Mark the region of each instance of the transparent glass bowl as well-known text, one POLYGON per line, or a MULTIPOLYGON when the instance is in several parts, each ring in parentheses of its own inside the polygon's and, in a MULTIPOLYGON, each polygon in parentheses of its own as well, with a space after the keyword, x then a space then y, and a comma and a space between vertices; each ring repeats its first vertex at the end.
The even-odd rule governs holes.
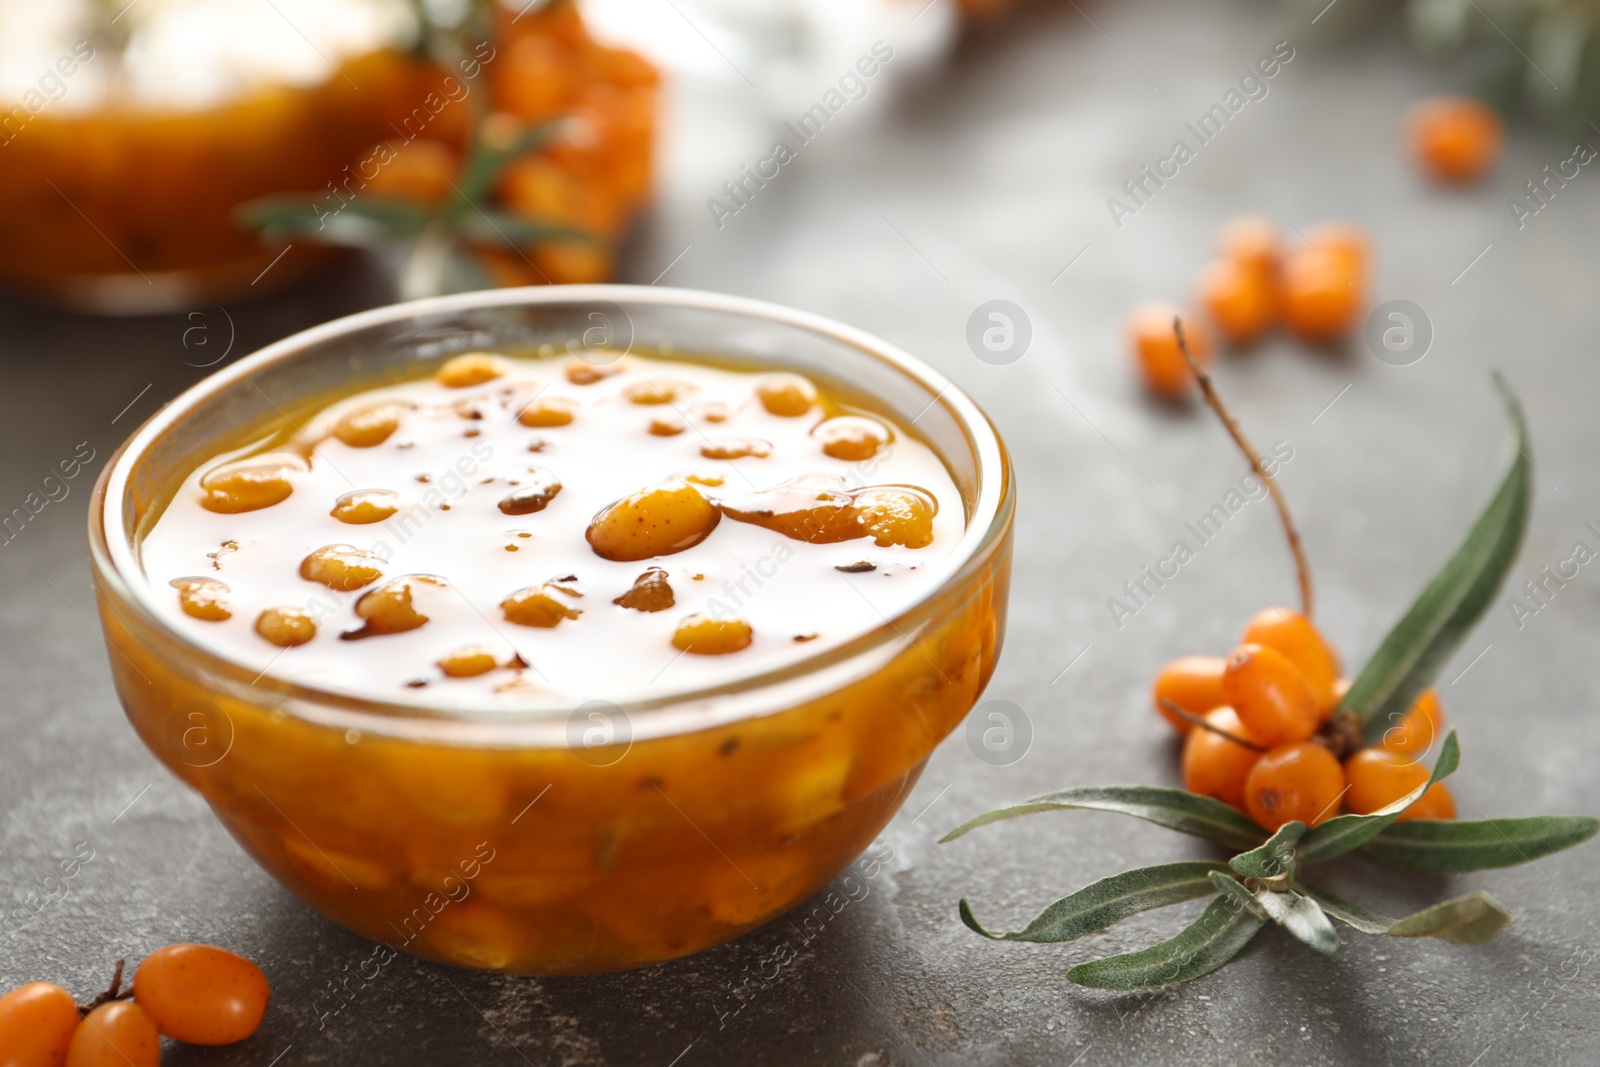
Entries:
POLYGON ((92 563, 115 683, 132 725, 162 762, 203 796, 236 839, 271 874, 327 917, 395 949, 460 966, 528 974, 590 973, 641 966, 701 951, 763 924, 803 900, 845 868, 895 814, 935 746, 966 716, 989 680, 1002 642, 1011 555, 1014 479, 1003 445, 982 411, 938 373, 882 341, 814 315, 724 295, 628 286, 568 286, 483 292, 392 306, 335 321, 281 341, 197 384, 139 429, 102 472, 89 515, 92 563), (488 348, 565 353, 593 345, 651 353, 699 354, 803 372, 911 422, 945 461, 963 498, 968 527, 930 595, 876 629, 787 666, 704 690, 651 693, 647 699, 559 701, 522 710, 438 711, 421 704, 362 699, 266 675, 206 651, 156 616, 138 561, 138 540, 181 478, 210 456, 335 393, 424 374, 451 353, 488 348))

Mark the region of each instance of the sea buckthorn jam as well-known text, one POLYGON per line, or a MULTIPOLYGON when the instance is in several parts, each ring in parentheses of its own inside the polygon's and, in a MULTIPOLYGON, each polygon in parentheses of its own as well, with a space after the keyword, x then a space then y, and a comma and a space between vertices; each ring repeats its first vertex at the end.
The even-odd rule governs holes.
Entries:
MULTIPOLYGON (((988 427, 969 408, 958 425, 926 382, 928 440, 874 397, 774 367, 586 350, 574 356, 467 352, 427 369, 297 398, 268 384, 222 384, 272 401, 273 422, 230 427, 206 398, 170 416, 180 431, 200 427, 200 444, 163 459, 130 444, 94 521, 117 543, 115 581, 97 557, 101 611, 114 679, 132 724, 167 767, 202 794, 238 842, 279 880, 327 916, 393 949, 466 967, 534 974, 590 973, 652 964, 715 946, 794 908, 858 858, 903 803, 934 747, 962 722, 990 678, 1001 641, 1010 563, 1010 470, 988 427)), ((831 913, 823 895, 817 917, 796 916, 808 937, 831 913)))
POLYGON ((608 354, 541 361, 474 352, 446 361, 432 377, 348 395, 193 470, 142 541, 141 559, 167 617, 205 648, 276 677, 376 698, 442 706, 520 704, 532 699, 597 698, 716 685, 796 661, 880 626, 934 589, 965 526, 962 500, 939 457, 911 431, 882 414, 845 406, 800 375, 733 369, 682 360, 608 354))

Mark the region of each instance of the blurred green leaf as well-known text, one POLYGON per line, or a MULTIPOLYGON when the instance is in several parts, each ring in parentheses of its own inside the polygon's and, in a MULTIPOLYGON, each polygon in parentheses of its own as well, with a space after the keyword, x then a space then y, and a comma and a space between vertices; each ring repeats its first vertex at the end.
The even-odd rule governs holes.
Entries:
POLYGON ((1480 821, 1418 820, 1393 824, 1362 846, 1363 855, 1394 867, 1453 873, 1514 866, 1584 842, 1600 831, 1600 820, 1583 816, 1541 816, 1480 821))
POLYGON ((1294 849, 1296 844, 1309 830, 1305 823, 1296 820, 1285 824, 1264 843, 1256 848, 1234 857, 1230 862, 1230 867, 1243 877, 1270 878, 1287 873, 1292 878, 1294 871, 1294 849))
POLYGON ((1342 700, 1339 708, 1362 720, 1367 741, 1375 744, 1390 727, 1399 723, 1418 695, 1432 683, 1442 667, 1493 600, 1520 547, 1527 522, 1530 502, 1530 464, 1525 421, 1521 405, 1498 372, 1493 379, 1511 417, 1516 454, 1499 488, 1456 551, 1380 644, 1342 700))
POLYGON ((1080 985, 1117 990, 1152 988, 1179 983, 1209 973, 1230 960, 1259 932, 1265 920, 1232 898, 1220 897, 1213 901, 1196 921, 1174 937, 1143 950, 1108 957, 1073 967, 1067 974, 1068 979, 1080 985))
POLYGON ((1436 937, 1455 944, 1478 944, 1496 937, 1511 921, 1511 914, 1487 893, 1480 892, 1442 902, 1398 921, 1387 933, 1393 937, 1436 937))
POLYGON ((1397 921, 1371 911, 1363 907, 1344 900, 1314 885, 1301 882, 1296 887, 1317 902, 1328 915, 1363 933, 1378 936, 1386 935, 1397 921))
POLYGON ((1266 919, 1267 915, 1254 894, 1236 878, 1224 871, 1213 871, 1209 876, 1210 882, 1222 896, 1232 898, 1241 906, 1253 913, 1259 918, 1266 919))
POLYGON ((983 825, 1038 812, 1082 809, 1124 814, 1232 847, 1251 848, 1265 840, 1267 835, 1261 828, 1234 809, 1214 799, 1171 788, 1132 786, 1071 788, 1047 794, 981 815, 963 824, 940 839, 940 843, 949 842, 983 825))
POLYGON ((1209 895, 1214 891, 1208 876, 1211 872, 1226 869, 1224 864, 1210 861, 1188 861, 1135 869, 1105 878, 1052 903, 1020 932, 991 932, 977 922, 965 897, 960 901, 959 910, 963 922, 974 931, 990 939, 1047 943, 1070 941, 1101 930, 1133 914, 1209 895))
POLYGON ((235 217, 242 225, 275 235, 300 235, 331 243, 367 243, 377 240, 405 240, 414 238, 426 228, 431 216, 425 209, 410 203, 365 195, 346 203, 330 205, 327 197, 290 194, 277 194, 248 202, 235 209, 235 217))

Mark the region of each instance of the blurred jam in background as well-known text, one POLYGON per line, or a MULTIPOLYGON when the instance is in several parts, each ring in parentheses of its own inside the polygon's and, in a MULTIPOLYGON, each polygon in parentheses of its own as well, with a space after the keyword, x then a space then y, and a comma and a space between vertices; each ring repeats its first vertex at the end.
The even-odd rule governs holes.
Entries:
MULTIPOLYGON (((885 83, 938 77, 942 62, 987 25, 1014 15, 1014 0, 669 0, 53 0, 0 0, 0 282, 52 304, 109 314, 168 311, 284 290, 338 261, 343 246, 383 249, 399 297, 495 286, 606 281, 616 277, 619 250, 649 205, 663 160, 714 194, 705 205, 717 225, 751 201, 836 114, 877 105, 885 83), (748 142, 747 161, 728 171, 726 145, 748 142)), ((1411 0, 1398 11, 1369 0, 1344 0, 1330 19, 1355 36, 1377 21, 1400 19, 1421 53, 1455 57, 1482 99, 1504 114, 1582 132, 1600 92, 1600 4, 1585 0, 1411 0)), ((1432 152, 1457 160, 1482 148, 1472 129, 1447 125, 1432 152)))

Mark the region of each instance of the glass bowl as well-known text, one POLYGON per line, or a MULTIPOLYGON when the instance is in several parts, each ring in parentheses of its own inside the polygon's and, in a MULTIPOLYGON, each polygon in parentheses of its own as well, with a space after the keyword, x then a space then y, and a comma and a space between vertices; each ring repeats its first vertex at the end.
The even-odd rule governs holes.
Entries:
POLYGON ((933 748, 966 716, 990 678, 1002 640, 1010 569, 1014 491, 1012 467, 996 431, 975 404, 938 373, 883 341, 814 315, 735 297, 646 286, 566 286, 480 292, 387 307, 331 322, 276 343, 200 382, 139 428, 102 472, 89 513, 92 564, 114 681, 132 725, 159 760, 206 799, 228 830, 269 873, 326 916, 393 949, 460 966, 526 974, 590 973, 642 966, 714 947, 783 913, 835 877, 873 840, 909 793, 933 748), (158 617, 139 565, 138 541, 182 478, 211 456, 341 392, 423 375, 452 353, 489 348, 557 355, 593 348, 706 355, 754 366, 797 370, 912 423, 947 465, 966 509, 966 529, 927 596, 875 629, 787 665, 711 688, 608 695, 597 678, 596 698, 445 712, 418 700, 386 702, 291 682, 209 653, 158 617))

